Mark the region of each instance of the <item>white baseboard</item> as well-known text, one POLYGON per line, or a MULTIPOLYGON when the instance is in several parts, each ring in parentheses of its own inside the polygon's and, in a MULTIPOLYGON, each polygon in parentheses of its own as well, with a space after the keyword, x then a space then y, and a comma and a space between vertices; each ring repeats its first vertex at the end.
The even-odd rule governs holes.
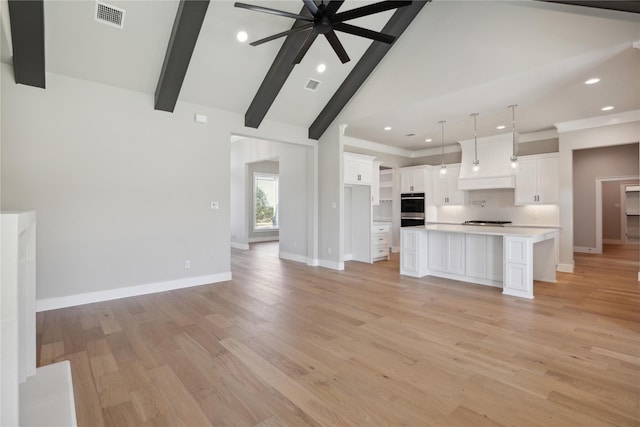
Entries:
POLYGON ((304 255, 296 254, 285 252, 280 251, 279 254, 279 258, 307 264, 307 257, 304 255))
POLYGON ((353 260, 353 254, 345 254, 344 257, 344 261, 349 261, 353 260))
POLYGON ((597 248, 593 247, 582 247, 574 246, 573 251, 573 252, 584 253, 589 253, 598 254, 597 248))
POLYGON ((325 268, 341 271, 344 270, 344 262, 340 262, 329 260, 325 260, 321 259, 318 263, 319 266, 325 268))
POLYGON ((233 242, 230 243, 231 248, 242 250, 248 250, 250 249, 249 244, 245 243, 233 242))
POLYGON ((603 239, 602 242, 604 244, 609 244, 622 245, 625 243, 624 240, 616 239, 603 239))
POLYGON ((394 253, 399 253, 400 251, 400 247, 398 246, 393 246, 395 247, 391 247, 391 252, 394 253))
POLYGON ((173 290, 227 281, 232 280, 232 273, 230 272, 216 274, 192 277, 162 282, 119 288, 102 291, 93 292, 60 297, 36 300, 36 312, 39 312, 80 305, 129 297, 173 290))
POLYGON ((568 273, 573 273, 574 271, 574 264, 558 264, 556 267, 556 271, 568 273))
POLYGON ((638 281, 640 281, 640 270, 638 273, 638 281))
POLYGON ((249 238, 248 241, 250 243, 266 242, 275 241, 279 241, 279 236, 265 236, 263 237, 257 237, 249 238))

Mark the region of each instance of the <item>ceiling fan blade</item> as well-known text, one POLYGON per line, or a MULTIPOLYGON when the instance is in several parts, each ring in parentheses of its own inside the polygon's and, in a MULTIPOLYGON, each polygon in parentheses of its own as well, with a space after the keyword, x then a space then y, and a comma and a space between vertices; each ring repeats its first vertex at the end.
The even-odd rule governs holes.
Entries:
POLYGON ((343 64, 350 61, 350 59, 344 48, 333 30, 324 34, 324 35, 343 64))
POLYGON ((304 4, 311 14, 315 16, 318 11, 318 8, 314 1, 315 0, 303 0, 303 2, 304 4))
POLYGON ((306 39, 300 48, 293 62, 295 64, 299 64, 308 51, 311 46, 315 40, 318 34, 314 31, 311 31, 308 35, 306 39))
POLYGON ((286 17, 294 19, 306 21, 313 22, 314 18, 302 15, 291 13, 284 11, 258 6, 237 2, 233 4, 236 7, 275 15, 286 17))
POLYGON ((378 3, 373 4, 357 8, 351 10, 336 14, 334 22, 341 22, 362 17, 381 12, 411 5, 412 1, 383 1, 378 3))
POLYGON ((344 0, 331 0, 327 5, 325 9, 326 16, 330 18, 334 16, 337 12, 344 2, 344 0))
POLYGON ((386 34, 359 27, 344 23, 336 23, 332 26, 334 30, 340 31, 362 37, 389 44, 393 43, 397 37, 386 34))
POLYGON ((313 23, 310 22, 293 28, 289 30, 279 33, 273 35, 256 41, 250 43, 251 46, 256 46, 279 38, 311 29, 313 27, 313 23))

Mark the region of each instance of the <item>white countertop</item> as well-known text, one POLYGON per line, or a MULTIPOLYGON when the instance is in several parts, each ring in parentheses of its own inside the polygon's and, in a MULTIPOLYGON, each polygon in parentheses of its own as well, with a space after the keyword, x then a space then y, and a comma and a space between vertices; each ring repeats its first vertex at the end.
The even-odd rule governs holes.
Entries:
POLYGON ((557 232, 558 230, 554 228, 544 228, 506 227, 481 226, 453 224, 432 224, 424 226, 405 227, 402 229, 450 232, 470 234, 500 235, 501 236, 507 235, 512 236, 534 237, 544 235, 548 233, 557 232))

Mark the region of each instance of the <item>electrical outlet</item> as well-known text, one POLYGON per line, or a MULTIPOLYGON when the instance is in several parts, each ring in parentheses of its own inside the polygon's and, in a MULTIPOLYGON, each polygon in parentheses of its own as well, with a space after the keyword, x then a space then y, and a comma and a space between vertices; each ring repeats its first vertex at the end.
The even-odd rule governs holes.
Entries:
POLYGON ((328 254, 332 254, 332 249, 331 248, 327 248, 327 252, 328 254))
POLYGON ((186 269, 190 269, 191 265, 191 264, 190 260, 185 260, 184 263, 184 268, 186 269))

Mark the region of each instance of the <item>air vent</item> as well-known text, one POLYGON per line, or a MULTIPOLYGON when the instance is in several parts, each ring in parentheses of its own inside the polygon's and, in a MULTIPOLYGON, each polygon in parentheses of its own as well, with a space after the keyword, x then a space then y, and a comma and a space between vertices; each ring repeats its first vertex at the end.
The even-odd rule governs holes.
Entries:
POLYGON ((319 86, 321 82, 317 80, 310 78, 307 82, 304 88, 307 90, 315 92, 319 86))
POLYGON ((109 25, 122 29, 123 27, 124 16, 125 10, 112 6, 102 2, 96 1, 96 10, 95 17, 96 21, 109 25))

